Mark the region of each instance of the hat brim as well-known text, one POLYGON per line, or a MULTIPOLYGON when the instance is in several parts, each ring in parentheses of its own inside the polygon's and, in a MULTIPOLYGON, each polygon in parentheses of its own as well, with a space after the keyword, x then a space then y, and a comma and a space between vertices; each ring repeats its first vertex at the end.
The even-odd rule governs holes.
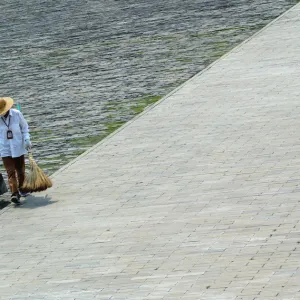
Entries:
POLYGON ((0 111, 0 115, 3 115, 13 106, 14 102, 12 98, 8 97, 4 97, 0 98, 1 101, 2 99, 5 100, 6 104, 4 108, 0 111))

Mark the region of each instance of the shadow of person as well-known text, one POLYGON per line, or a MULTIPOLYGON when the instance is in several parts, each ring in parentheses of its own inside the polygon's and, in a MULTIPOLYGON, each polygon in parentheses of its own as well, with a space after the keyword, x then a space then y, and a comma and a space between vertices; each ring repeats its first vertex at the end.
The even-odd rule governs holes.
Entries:
POLYGON ((24 201, 21 201, 21 205, 17 206, 17 207, 25 209, 34 209, 50 205, 55 203, 58 201, 53 201, 48 195, 35 197, 37 196, 29 195, 31 196, 27 196, 24 201))

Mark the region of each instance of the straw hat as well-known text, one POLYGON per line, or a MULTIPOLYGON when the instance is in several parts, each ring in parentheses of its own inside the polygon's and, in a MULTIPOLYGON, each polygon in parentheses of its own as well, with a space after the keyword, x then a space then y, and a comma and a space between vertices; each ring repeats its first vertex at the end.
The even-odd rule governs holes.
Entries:
POLYGON ((14 102, 12 98, 8 97, 0 97, 0 115, 4 115, 13 105, 14 102))

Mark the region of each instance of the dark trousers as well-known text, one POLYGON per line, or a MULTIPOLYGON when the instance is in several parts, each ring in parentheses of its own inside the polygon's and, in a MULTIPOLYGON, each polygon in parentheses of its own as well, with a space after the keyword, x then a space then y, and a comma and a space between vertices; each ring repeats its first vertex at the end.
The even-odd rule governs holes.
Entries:
POLYGON ((25 158, 23 154, 22 156, 14 158, 10 157, 2 157, 3 163, 7 173, 8 177, 8 181, 11 192, 14 194, 18 193, 18 188, 19 190, 22 186, 25 178, 25 158))

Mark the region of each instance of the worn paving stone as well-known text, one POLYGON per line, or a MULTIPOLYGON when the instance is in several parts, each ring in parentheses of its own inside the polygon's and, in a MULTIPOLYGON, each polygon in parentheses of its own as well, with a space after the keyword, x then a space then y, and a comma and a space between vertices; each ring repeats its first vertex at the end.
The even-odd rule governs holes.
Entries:
POLYGON ((157 105, 53 175, 55 187, 45 193, 32 196, 19 208, 9 207, 0 212, 0 274, 2 279, 0 299, 177 299, 299 299, 300 217, 299 209, 300 181, 298 166, 300 154, 299 134, 300 130, 299 81, 300 3, 249 40, 228 54, 204 72, 197 75, 157 105))

